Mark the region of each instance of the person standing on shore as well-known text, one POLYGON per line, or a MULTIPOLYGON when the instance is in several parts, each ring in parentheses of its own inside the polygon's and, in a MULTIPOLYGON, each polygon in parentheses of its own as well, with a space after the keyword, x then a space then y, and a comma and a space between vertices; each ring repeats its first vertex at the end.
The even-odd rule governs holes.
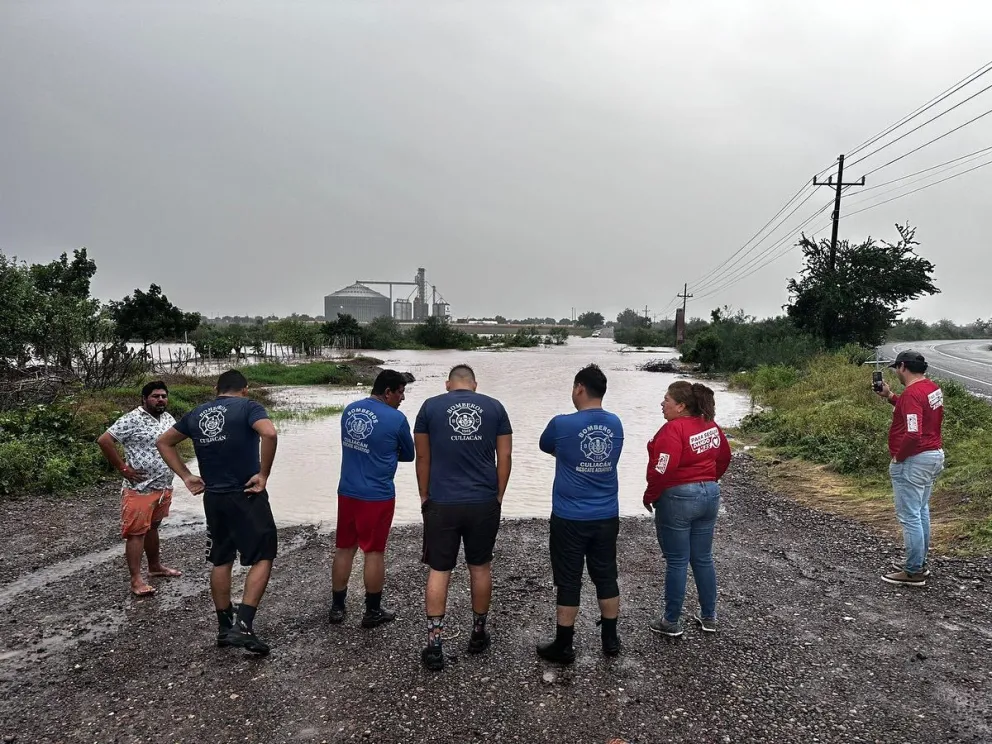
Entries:
POLYGON ((470 575, 473 616, 473 627, 468 646, 469 653, 481 653, 489 647, 491 638, 486 626, 492 591, 491 562, 500 520, 502 502, 511 471, 512 429, 505 409, 498 400, 478 393, 474 371, 467 365, 456 365, 450 372, 446 385, 447 393, 427 399, 422 406, 415 423, 416 470, 424 520, 424 545, 423 560, 430 568, 426 591, 426 606, 428 641, 420 656, 427 669, 438 671, 444 668, 442 641, 449 581, 462 543, 470 575))
POLYGON ((195 408, 158 439, 157 447, 171 469, 180 476, 192 494, 202 494, 207 526, 207 560, 213 564, 210 580, 219 626, 217 645, 241 647, 258 654, 269 654, 269 646, 254 634, 253 623, 257 608, 266 588, 277 551, 277 533, 266 489, 277 447, 277 433, 264 407, 247 397, 248 381, 240 371, 230 370, 219 376, 216 388, 218 398, 195 408), (232 564, 239 552, 242 566, 250 566, 236 616, 231 599, 232 564), (191 438, 200 470, 200 476, 191 474, 177 450, 177 444, 191 438))
POLYGON ((156 590, 143 579, 141 571, 142 555, 147 555, 149 576, 169 578, 182 576, 181 571, 162 565, 158 528, 169 512, 172 499, 173 474, 156 448, 156 439, 175 424, 173 416, 167 412, 168 390, 164 381, 152 381, 141 389, 141 405, 120 418, 99 437, 97 442, 109 463, 123 475, 121 507, 121 534, 125 541, 125 553, 130 576, 131 592, 138 596, 153 595, 156 590), (117 443, 124 448, 124 460, 118 452, 117 443))
POLYGON ((895 407, 888 439, 891 460, 889 468, 893 488, 895 512, 903 530, 905 553, 904 563, 892 566, 897 570, 882 576, 883 581, 896 585, 924 586, 930 573, 927 562, 931 534, 929 502, 936 479, 943 470, 945 457, 942 447, 943 393, 939 386, 925 376, 928 365, 923 355, 912 351, 899 352, 891 366, 905 389, 901 395, 895 395, 884 382, 877 393, 895 407))
POLYGON ((539 448, 556 459, 549 543, 554 582, 557 588, 557 629, 554 641, 537 645, 537 654, 548 661, 569 664, 576 660, 573 646, 574 624, 578 613, 584 563, 595 586, 600 609, 601 642, 604 655, 617 656, 621 647, 617 631, 619 595, 616 547, 619 530, 619 510, 617 465, 622 451, 624 435, 620 418, 603 409, 602 402, 607 390, 607 378, 597 365, 590 364, 575 375, 571 395, 576 413, 558 415, 549 422, 540 439, 539 448))
POLYGON ((335 625, 345 619, 347 587, 356 553, 360 547, 364 555, 365 612, 361 622, 362 628, 373 628, 395 619, 395 613, 382 608, 381 601, 385 575, 384 554, 395 508, 395 475, 399 462, 413 462, 415 453, 410 427, 405 415, 398 410, 405 397, 406 378, 399 372, 387 369, 379 373, 375 380, 369 397, 349 404, 344 410, 341 421, 342 462, 339 482, 335 553, 332 566, 332 605, 328 619, 335 625))
POLYGON ((654 632, 673 637, 681 636, 684 631, 681 616, 685 595, 688 565, 691 564, 701 609, 695 619, 704 632, 717 632, 717 583, 712 554, 712 542, 720 504, 719 480, 729 467, 732 454, 723 430, 715 423, 715 400, 713 390, 701 384, 678 381, 669 386, 661 406, 666 422, 648 445, 647 487, 642 500, 648 511, 654 511, 658 541, 667 562, 664 614, 650 623, 649 628, 654 632))

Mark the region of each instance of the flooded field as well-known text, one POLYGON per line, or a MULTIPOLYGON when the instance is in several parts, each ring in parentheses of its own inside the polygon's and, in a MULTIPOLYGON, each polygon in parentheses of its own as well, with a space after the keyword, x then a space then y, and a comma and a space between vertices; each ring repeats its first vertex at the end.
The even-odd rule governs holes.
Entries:
MULTIPOLYGON (((504 518, 545 517, 550 513, 554 460, 537 449, 540 435, 551 416, 573 410, 569 396, 575 371, 591 361, 601 365, 610 383, 604 406, 619 415, 625 427, 625 449, 619 464, 621 514, 636 514, 641 511, 647 443, 663 421, 659 404, 674 375, 639 371, 636 367, 651 359, 674 355, 673 349, 656 353, 624 353, 609 339, 571 339, 567 346, 507 351, 416 351, 368 352, 386 361, 386 366, 413 373, 417 381, 407 387, 407 398, 401 409, 412 424, 423 400, 442 392, 449 368, 465 361, 475 369, 481 392, 497 397, 505 404, 514 430, 513 469, 503 507, 504 518)), ((323 529, 334 528, 337 485, 341 452, 338 416, 313 421, 279 422, 280 445, 269 487, 272 508, 279 526, 320 523, 323 529)), ((277 393, 279 399, 293 406, 312 407, 346 403, 367 395, 367 387, 348 390, 322 388, 285 388, 277 393)), ((396 524, 421 521, 413 463, 400 465, 396 480, 397 488, 396 524)), ((725 386, 714 384, 717 395, 717 422, 734 426, 747 411, 749 404, 744 396, 726 391, 725 386)), ((191 496, 177 479, 173 515, 187 517, 203 515, 199 498, 191 496)))

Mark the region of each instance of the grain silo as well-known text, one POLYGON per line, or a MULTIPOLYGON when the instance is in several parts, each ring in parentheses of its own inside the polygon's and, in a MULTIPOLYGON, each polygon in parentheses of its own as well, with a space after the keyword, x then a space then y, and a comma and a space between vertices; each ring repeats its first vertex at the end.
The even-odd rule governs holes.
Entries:
POLYGON ((413 318, 413 310, 411 301, 406 299, 399 299, 394 302, 394 310, 393 317, 398 321, 411 321, 413 318))
POLYGON ((360 283, 355 283, 324 297, 325 318, 329 321, 337 320, 338 315, 350 315, 361 323, 368 323, 376 318, 391 315, 390 298, 360 283))

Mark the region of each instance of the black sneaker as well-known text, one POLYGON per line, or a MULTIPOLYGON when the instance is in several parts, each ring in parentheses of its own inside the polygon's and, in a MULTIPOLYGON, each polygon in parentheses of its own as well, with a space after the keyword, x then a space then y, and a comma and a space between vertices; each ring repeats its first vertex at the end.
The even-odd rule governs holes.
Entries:
POLYGON ((219 635, 218 640, 218 645, 244 648, 250 652, 262 655, 267 655, 270 650, 269 646, 255 635, 253 631, 242 622, 238 622, 223 634, 223 644, 219 635))
POLYGON ((548 661, 567 665, 571 664, 575 661, 576 655, 573 646, 562 646, 553 641, 546 643, 537 645, 536 650, 538 655, 542 658, 548 661))
POLYGON ((380 608, 377 610, 366 610, 361 621, 361 627, 368 629, 374 628, 393 621, 396 617, 395 613, 380 608))
POLYGON ((442 648, 439 646, 428 646, 423 649, 421 655, 422 661, 425 667, 431 671, 441 671, 444 667, 444 657, 442 648))
POLYGON ((328 619, 331 624, 339 624, 343 622, 346 616, 346 607, 332 605, 329 611, 328 619))
POLYGON ((716 633, 718 629, 718 624, 715 618, 702 617, 699 613, 693 616, 694 621, 698 624, 703 631, 709 633, 716 633))
POLYGON ((684 628, 680 620, 673 623, 668 622, 662 616, 649 623, 649 629, 653 632, 671 637, 678 637, 684 634, 684 628))
POLYGON ((477 634, 474 630, 470 637, 468 645, 468 652, 474 654, 482 653, 490 647, 491 643, 491 638, 490 634, 486 629, 477 634))
POLYGON ((612 657, 618 656, 621 652, 622 644, 617 634, 609 637, 605 636, 602 637, 602 648, 604 655, 612 657))

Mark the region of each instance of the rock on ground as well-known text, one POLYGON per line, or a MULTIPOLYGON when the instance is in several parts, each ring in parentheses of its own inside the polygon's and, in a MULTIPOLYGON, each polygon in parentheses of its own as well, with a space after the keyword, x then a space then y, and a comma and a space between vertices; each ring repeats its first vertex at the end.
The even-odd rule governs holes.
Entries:
MULTIPOLYGON (((464 653, 471 621, 467 571, 455 569, 449 605, 447 652, 454 657, 443 674, 423 671, 418 655, 425 636, 421 601, 426 569, 419 563, 420 529, 415 526, 393 530, 385 602, 401 614, 395 623, 369 632, 359 628, 362 598, 359 570, 353 576, 348 620, 338 627, 326 624, 333 539, 306 527, 282 531, 282 551, 255 627, 274 647, 266 659, 214 646, 216 628, 199 530, 164 539, 164 554, 187 572, 180 580, 157 580, 158 596, 141 600, 130 597, 116 533, 116 496, 111 488, 89 499, 4 502, 0 524, 0 739, 21 742, 605 742, 962 742, 992 742, 992 617, 990 561, 934 560, 934 577, 924 589, 899 589, 878 581, 899 547, 858 525, 800 507, 757 486, 747 457, 738 459, 726 481, 715 552, 720 585, 720 634, 707 637, 693 627, 677 641, 651 635, 646 624, 659 611, 664 569, 649 517, 623 519, 620 544, 623 654, 611 661, 600 654, 594 591, 587 585, 576 632, 577 662, 567 669, 537 659, 533 645, 552 633, 554 595, 547 554, 547 521, 504 521, 494 563, 493 647, 479 658, 464 653)), ((690 585, 686 618, 697 608, 690 585)))

